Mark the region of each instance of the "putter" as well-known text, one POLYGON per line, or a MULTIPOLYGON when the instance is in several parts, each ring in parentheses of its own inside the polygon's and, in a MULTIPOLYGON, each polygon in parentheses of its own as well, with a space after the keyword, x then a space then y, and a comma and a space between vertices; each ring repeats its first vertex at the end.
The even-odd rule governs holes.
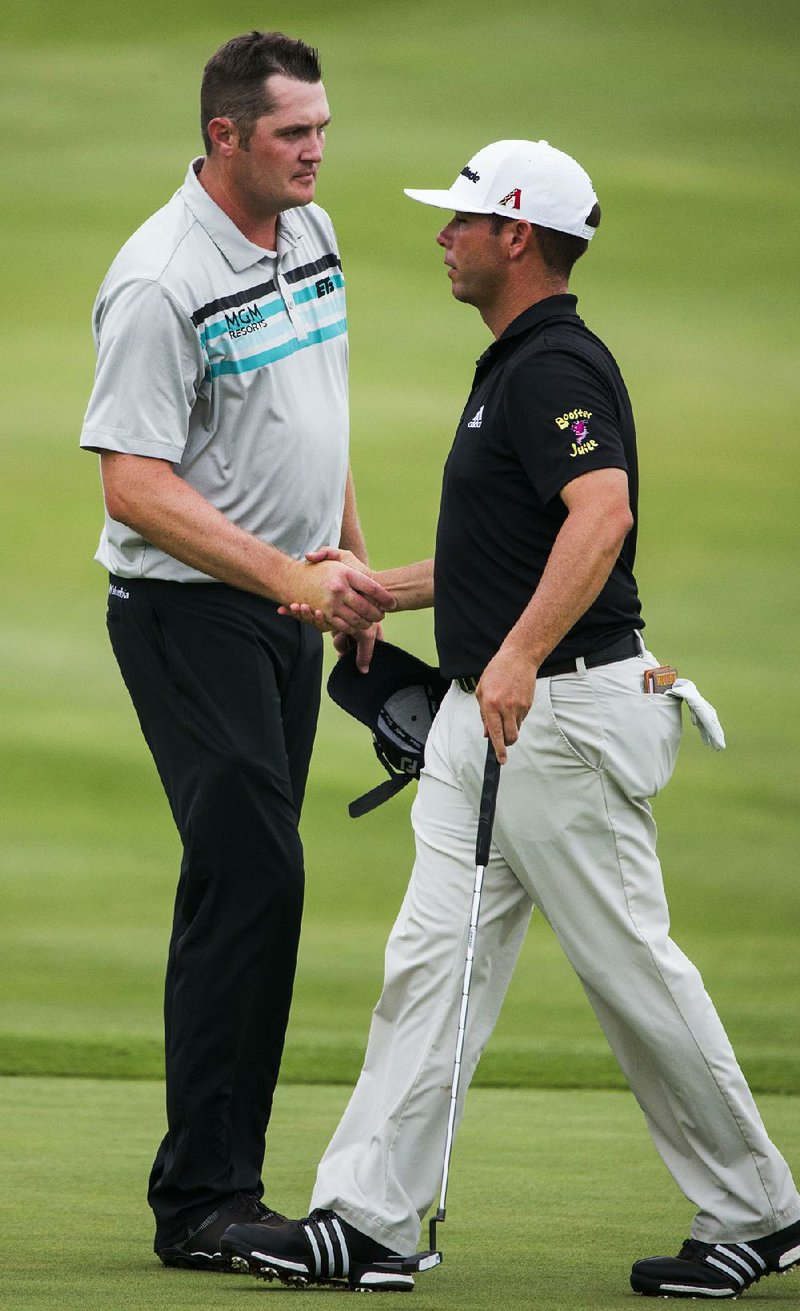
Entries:
POLYGON ((444 1222, 461 1070, 461 1062, 466 1029, 470 988, 484 875, 489 856, 500 774, 500 768, 491 739, 488 743, 479 813, 476 853, 476 867, 459 1018, 443 1164, 437 1210, 429 1223, 429 1249, 406 1257, 397 1257, 375 1264, 374 1269, 383 1271, 404 1272, 425 1271, 442 1263, 443 1255, 436 1245, 436 1226, 444 1222))

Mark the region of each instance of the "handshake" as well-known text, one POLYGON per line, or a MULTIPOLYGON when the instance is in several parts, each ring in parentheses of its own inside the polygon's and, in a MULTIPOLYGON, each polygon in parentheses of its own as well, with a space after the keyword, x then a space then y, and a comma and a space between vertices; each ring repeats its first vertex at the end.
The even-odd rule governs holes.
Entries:
MULTIPOLYGON (((359 668, 368 668, 374 635, 368 631, 381 622, 385 614, 397 608, 396 598, 380 584, 361 561, 349 551, 334 547, 326 547, 306 554, 306 562, 297 562, 289 580, 289 586, 294 589, 297 599, 280 606, 279 612, 310 624, 322 632, 332 632, 340 639, 354 638, 367 663, 359 659, 359 668)), ((337 640, 337 649, 343 649, 337 640)))

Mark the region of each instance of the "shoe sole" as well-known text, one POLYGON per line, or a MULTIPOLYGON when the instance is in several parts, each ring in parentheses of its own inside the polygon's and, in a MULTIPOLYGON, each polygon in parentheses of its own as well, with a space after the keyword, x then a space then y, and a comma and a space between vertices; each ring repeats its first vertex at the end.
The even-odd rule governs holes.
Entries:
POLYGON ((229 1256, 221 1253, 211 1254, 197 1252, 188 1254, 178 1253, 174 1255, 157 1254, 164 1267, 220 1273, 231 1273, 234 1268, 229 1256))
POLYGON ((718 1300, 736 1300, 740 1294, 732 1290, 720 1289, 704 1289, 687 1285, 670 1285, 642 1279, 635 1281, 631 1277, 631 1287, 635 1293, 642 1296, 665 1299, 718 1300))
POLYGON ((338 1278, 322 1278, 314 1275, 304 1261, 294 1262, 257 1249, 237 1248, 229 1242, 226 1247, 233 1271, 240 1273, 247 1273, 266 1282, 277 1280, 288 1287, 302 1288, 310 1285, 346 1288, 358 1292, 413 1292, 414 1280, 411 1275, 399 1274, 362 1265, 354 1265, 349 1275, 338 1278))

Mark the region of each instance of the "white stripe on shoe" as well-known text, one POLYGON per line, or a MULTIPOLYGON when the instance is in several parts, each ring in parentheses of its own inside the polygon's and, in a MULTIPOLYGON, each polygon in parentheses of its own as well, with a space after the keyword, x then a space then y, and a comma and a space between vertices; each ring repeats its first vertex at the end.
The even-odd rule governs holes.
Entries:
POLYGON ((336 1266, 336 1261, 333 1248, 328 1230, 325 1223, 317 1221, 316 1223, 318 1231, 325 1245, 328 1261, 328 1277, 334 1277, 338 1272, 336 1266))
POLYGON ((300 1263, 291 1261, 283 1257, 275 1257, 274 1255, 254 1249, 250 1252, 251 1259, 260 1260, 279 1270, 287 1270, 304 1275, 308 1275, 308 1267, 306 1263, 300 1263))
POLYGON ((694 1285, 685 1285, 661 1283, 659 1287, 661 1294, 676 1293, 692 1297, 714 1297, 733 1298, 737 1296, 736 1292, 731 1289, 715 1289, 694 1285))
POLYGON ((315 1265, 314 1274, 317 1278, 321 1275, 322 1269, 321 1253, 312 1227, 308 1224, 304 1224, 303 1228, 310 1243, 314 1257, 315 1265))
POLYGON ((710 1254, 704 1257, 704 1262, 717 1268, 730 1278, 735 1280, 742 1289, 748 1281, 744 1276, 736 1270, 732 1264, 719 1260, 710 1254))
POLYGON ((756 1253, 752 1253, 752 1259, 757 1260, 761 1270, 752 1262, 744 1259, 740 1254, 743 1247, 733 1247, 717 1244, 714 1250, 728 1260, 733 1262, 746 1272, 748 1279, 756 1279, 766 1267, 756 1253))
POLYGON ((334 1215, 332 1215, 329 1222, 337 1237, 339 1243, 342 1262, 342 1276, 347 1277, 350 1271, 349 1252, 345 1236, 338 1218, 334 1215))
MULTIPOLYGON (((745 1243, 737 1244, 733 1247, 718 1245, 728 1252, 733 1256, 738 1252, 745 1252, 751 1260, 755 1262, 764 1272, 767 1268, 766 1263, 755 1249, 745 1243)), ((758 1269, 753 1270, 754 1275, 758 1275, 758 1269)))

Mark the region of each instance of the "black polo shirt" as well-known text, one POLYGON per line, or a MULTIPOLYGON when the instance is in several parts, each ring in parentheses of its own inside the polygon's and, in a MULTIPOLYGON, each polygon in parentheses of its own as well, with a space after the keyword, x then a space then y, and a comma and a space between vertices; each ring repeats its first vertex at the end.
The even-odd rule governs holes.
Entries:
POLYGON ((628 394, 614 357, 576 314, 576 297, 564 294, 542 300, 516 318, 478 360, 473 386, 445 466, 435 553, 435 632, 440 665, 446 678, 479 674, 497 650, 534 593, 567 512, 559 493, 570 481, 591 470, 616 467, 627 471, 634 525, 600 595, 550 655, 554 659, 590 654, 643 624, 633 569, 637 527, 638 474, 634 423, 628 394))

